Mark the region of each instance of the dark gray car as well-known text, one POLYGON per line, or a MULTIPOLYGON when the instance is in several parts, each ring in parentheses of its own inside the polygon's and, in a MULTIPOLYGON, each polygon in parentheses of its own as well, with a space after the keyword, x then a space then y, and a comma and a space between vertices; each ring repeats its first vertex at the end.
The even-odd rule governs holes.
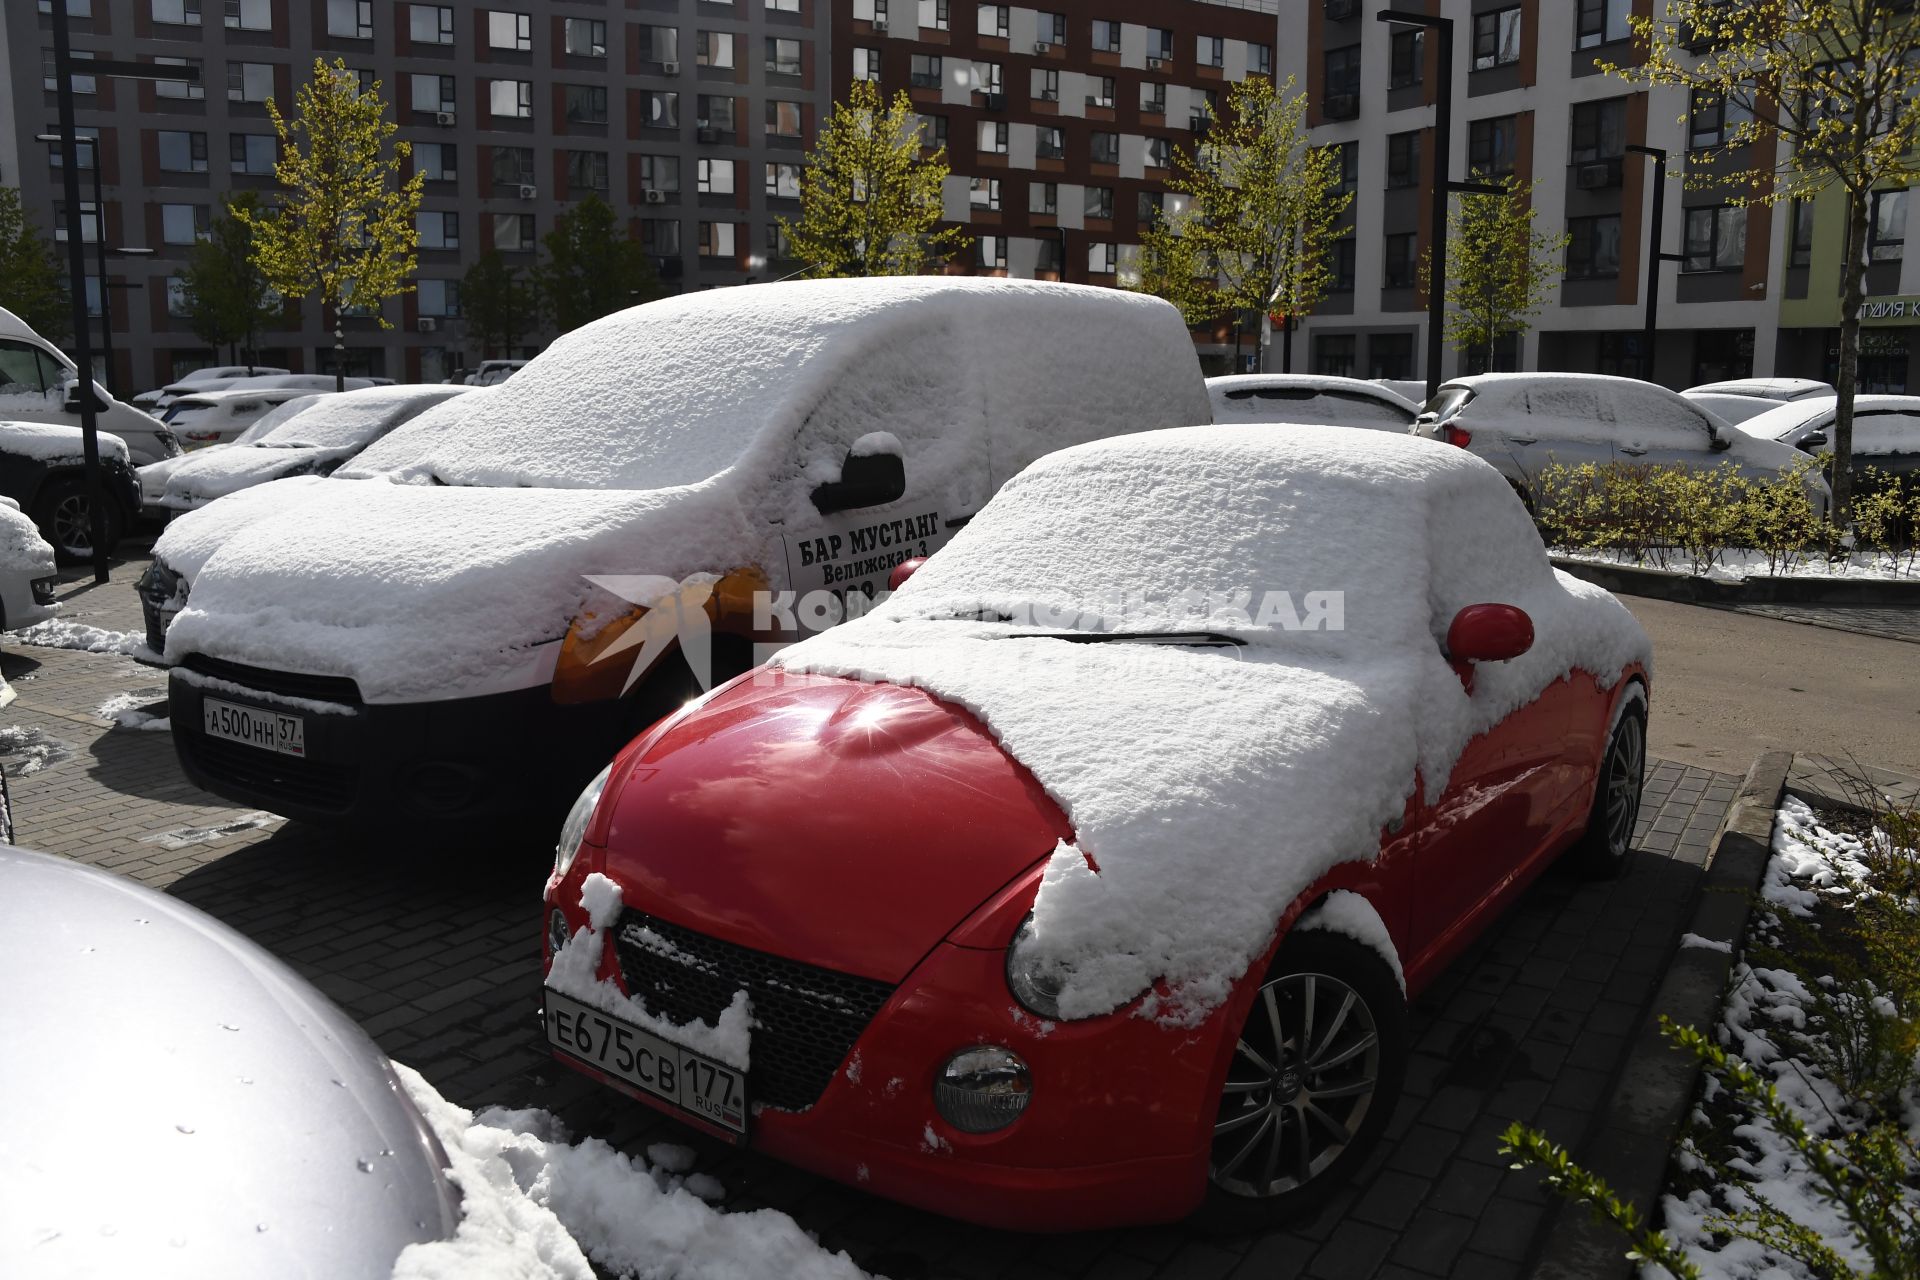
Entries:
POLYGON ((186 904, 131 881, 46 855, 0 846, 0 1029, 0 1096, 11 1102, 0 1144, 0 1276, 75 1275, 212 1278, 279 1276, 385 1277, 406 1244, 451 1236, 459 1221, 459 1195, 442 1174, 447 1158, 383 1055, 358 1027, 304 980, 249 940, 186 904))

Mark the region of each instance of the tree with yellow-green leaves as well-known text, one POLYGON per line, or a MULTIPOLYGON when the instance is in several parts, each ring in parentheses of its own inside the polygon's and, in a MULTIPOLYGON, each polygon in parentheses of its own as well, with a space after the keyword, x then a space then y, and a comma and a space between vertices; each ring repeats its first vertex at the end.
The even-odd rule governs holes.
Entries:
MULTIPOLYGON (((266 105, 281 148, 275 172, 279 185, 276 202, 262 211, 234 208, 234 216, 253 228, 254 260, 272 288, 287 299, 317 296, 323 307, 337 314, 345 307, 367 310, 386 328, 392 327, 378 309, 386 299, 407 292, 416 261, 416 220, 425 174, 401 175, 410 144, 391 139, 398 127, 389 120, 377 81, 364 91, 342 61, 315 60, 313 80, 296 91, 294 118, 284 119, 273 100, 266 105)), ((336 371, 338 385, 344 387, 344 369, 336 371)))
MULTIPOLYGON (((1606 66, 1607 71, 1630 82, 1684 88, 1692 99, 1721 100, 1730 108, 1723 147, 1748 147, 1752 162, 1742 203, 1808 199, 1832 187, 1844 194, 1846 236, 1840 285, 1839 404, 1832 436, 1834 519, 1843 528, 1850 519, 1852 431, 1871 199, 1874 188, 1911 183, 1920 172, 1920 6, 1899 0, 1670 0, 1660 16, 1629 18, 1636 42, 1647 54, 1641 66, 1606 66)), ((1739 175, 1704 164, 1688 180, 1719 187, 1739 175)))
POLYGON ((1193 151, 1174 150, 1171 189, 1188 197, 1186 205, 1143 232, 1138 289, 1169 299, 1194 324, 1228 311, 1236 315, 1249 311, 1285 315, 1283 364, 1290 369, 1292 327, 1318 304, 1333 283, 1329 264, 1338 217, 1353 200, 1341 191, 1338 154, 1332 149, 1310 145, 1305 119, 1305 94, 1293 92, 1293 79, 1277 87, 1266 77, 1250 76, 1231 87, 1225 110, 1193 151))
POLYGON ((938 226, 944 216, 942 185, 949 172, 944 147, 926 152, 919 136, 917 113, 904 90, 887 105, 873 81, 855 80, 847 103, 837 103, 821 127, 813 151, 808 155, 801 188, 801 215, 797 222, 779 219, 795 257, 808 264, 807 274, 814 277, 854 277, 921 274, 972 243, 960 228, 938 226))
MULTIPOLYGON (((1450 205, 1447 222, 1448 247, 1444 336, 1455 349, 1469 355, 1480 354, 1486 371, 1493 368, 1495 346, 1502 336, 1524 333, 1550 296, 1560 276, 1561 260, 1571 237, 1535 232, 1532 196, 1538 182, 1523 186, 1515 174, 1506 176, 1504 194, 1462 194, 1450 205)), ((1430 254, 1423 250, 1419 277, 1423 288, 1430 288, 1430 254)))

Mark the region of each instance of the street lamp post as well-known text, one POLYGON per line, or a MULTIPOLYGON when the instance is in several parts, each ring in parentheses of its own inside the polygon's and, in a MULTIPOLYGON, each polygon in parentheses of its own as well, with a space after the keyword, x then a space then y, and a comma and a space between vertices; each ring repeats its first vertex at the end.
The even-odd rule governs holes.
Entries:
MULTIPOLYGON (((93 137, 77 135, 74 140, 77 145, 88 147, 92 155, 96 268, 99 281, 102 328, 102 354, 104 361, 104 382, 110 394, 117 394, 114 356, 111 332, 112 316, 109 285, 106 265, 107 241, 101 173, 102 158, 98 140, 93 137)), ((36 134, 36 141, 58 145, 63 141, 58 133, 36 134)), ((116 247, 115 252, 123 254, 151 255, 152 250, 116 247)), ((69 235, 73 234, 78 215, 69 217, 69 235)), ((61 153, 63 165, 69 162, 69 154, 63 149, 61 153)))
POLYGON ((1661 248, 1663 224, 1665 181, 1668 153, 1666 149, 1636 144, 1626 144, 1624 151, 1646 156, 1654 161, 1654 173, 1645 288, 1644 317, 1640 369, 1642 380, 1654 381, 1656 327, 1661 263, 1682 260, 1685 255, 1664 253, 1661 248))

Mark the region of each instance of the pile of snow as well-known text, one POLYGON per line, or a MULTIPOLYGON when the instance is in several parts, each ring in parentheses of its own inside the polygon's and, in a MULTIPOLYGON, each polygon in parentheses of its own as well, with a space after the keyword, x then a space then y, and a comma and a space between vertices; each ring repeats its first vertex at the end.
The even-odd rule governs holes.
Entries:
MULTIPOLYGON (((25 421, 0 421, 0 453, 47 462, 71 462, 77 464, 84 460, 84 433, 81 428, 62 424, 25 421)), ((130 455, 121 437, 99 430, 97 437, 99 456, 103 459, 117 458, 124 463, 130 455)))
POLYGON ((56 617, 19 630, 7 632, 5 638, 9 643, 96 653, 112 653, 128 656, 145 653, 144 638, 137 635, 103 629, 56 617))
POLYGON ((1206 421, 1205 386, 1179 313, 1160 300, 1091 287, 938 277, 798 282, 684 295, 619 313, 567 334, 508 381, 440 407, 369 447, 334 479, 385 477, 391 484, 320 484, 279 509, 284 490, 235 512, 216 502, 170 526, 155 554, 191 578, 191 598, 168 632, 169 655, 202 651, 240 662, 353 677, 370 703, 453 696, 542 683, 570 620, 592 601, 625 610, 586 579, 645 574, 675 579, 752 565, 780 586, 790 573, 784 536, 824 527, 810 492, 835 477, 854 442, 884 431, 903 455, 908 489, 898 503, 846 515, 842 526, 908 516, 970 516, 1004 477, 1061 444, 1123 431, 1206 421))
POLYGON ((127 692, 115 695, 97 708, 94 714, 100 718, 112 720, 118 728, 146 731, 170 731, 170 721, 167 715, 153 713, 147 709, 158 703, 164 705, 165 695, 163 691, 145 693, 127 692))
POLYGON ((654 1145, 645 1159, 624 1155, 597 1138, 570 1144, 561 1123, 545 1112, 492 1109, 475 1115, 446 1101, 417 1072, 395 1063, 403 1085, 434 1131, 450 1160, 449 1175, 462 1191, 462 1222, 452 1239, 407 1246, 394 1265, 393 1280, 592 1280, 597 1272, 655 1280, 861 1280, 864 1274, 844 1253, 829 1253, 786 1215, 770 1209, 726 1214, 706 1203, 722 1193, 710 1175, 688 1174, 692 1155, 683 1148, 654 1145))
POLYGON ((974 712, 1062 806, 1076 832, 1052 854, 1033 912, 1037 960, 1063 973, 1062 1013, 1087 1017, 1119 1008, 1164 976, 1173 1000, 1148 1000, 1145 1012, 1191 1021, 1217 1005, 1267 943, 1282 912, 1332 865, 1376 856, 1382 826, 1401 814, 1418 772, 1435 799, 1465 743, 1577 667, 1611 686, 1628 664, 1649 662, 1649 643, 1633 617, 1606 592, 1554 572, 1525 511, 1497 472, 1465 451, 1409 436, 1334 428, 1227 426, 1119 437, 1056 453, 1030 467, 881 608, 778 654, 777 666, 920 687, 974 712), (1456 610, 1481 601, 1514 603, 1532 616, 1537 641, 1519 660, 1481 666, 1470 698, 1442 655, 1441 642, 1456 610), (1071 629, 1235 632, 1242 649, 1071 642, 1032 634, 1071 629), (1313 618, 1311 593, 1344 593, 1313 618))
POLYGON ((0 504, 0 569, 24 572, 35 578, 54 575, 56 569, 55 552, 42 536, 33 521, 12 505, 0 504))
POLYGON ((72 754, 71 745, 53 738, 40 728, 21 726, 0 726, 0 755, 14 762, 8 766, 8 772, 15 777, 32 775, 64 760, 72 754))

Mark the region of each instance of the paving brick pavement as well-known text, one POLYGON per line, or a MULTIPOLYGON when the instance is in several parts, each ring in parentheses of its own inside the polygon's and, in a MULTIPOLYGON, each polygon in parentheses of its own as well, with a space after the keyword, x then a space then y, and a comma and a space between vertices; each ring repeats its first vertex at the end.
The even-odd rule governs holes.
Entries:
MULTIPOLYGON (((538 897, 550 850, 480 846, 426 856, 398 841, 348 837, 247 815, 190 786, 176 767, 168 734, 114 728, 95 713, 115 693, 163 687, 156 673, 117 655, 7 646, 3 667, 21 695, 0 721, 55 744, 37 771, 11 734, 0 745, 13 785, 21 842, 131 876, 200 906, 274 950, 331 995, 393 1056, 417 1068, 456 1103, 548 1107, 578 1134, 594 1134, 634 1153, 659 1140, 694 1146, 701 1168, 721 1178, 733 1208, 777 1207, 864 1265, 902 1280, 914 1277, 1305 1277, 1322 1280, 1456 1276, 1492 1280, 1525 1275, 1547 1207, 1533 1177, 1506 1169, 1495 1138, 1510 1120, 1531 1121, 1565 1143, 1605 1139, 1588 1132, 1690 908, 1711 841, 1739 779, 1655 760, 1628 874, 1600 885, 1551 870, 1414 1005, 1407 1089, 1382 1145, 1360 1177, 1311 1223, 1246 1237, 1207 1237, 1176 1225, 1048 1238, 987 1231, 891 1204, 704 1138, 553 1065, 538 1047, 538 897)), ((110 586, 67 589, 70 619, 136 633, 139 615, 128 585, 141 564, 122 565, 110 586)))

